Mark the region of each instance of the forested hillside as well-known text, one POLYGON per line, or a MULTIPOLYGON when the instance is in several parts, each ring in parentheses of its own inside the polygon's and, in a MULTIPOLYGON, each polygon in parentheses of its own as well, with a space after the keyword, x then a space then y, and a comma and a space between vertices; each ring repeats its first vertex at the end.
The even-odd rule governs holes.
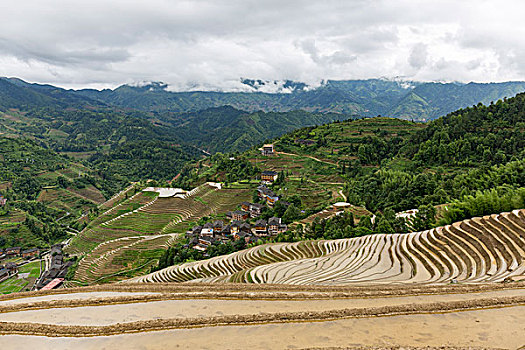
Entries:
POLYGON ((33 141, 20 139, 1 138, 0 139, 1 158, 0 162, 2 169, 0 173, 0 194, 7 200, 6 204, 0 207, 0 249, 7 246, 44 247, 67 237, 66 230, 69 225, 80 229, 76 220, 82 215, 91 211, 97 211, 97 206, 113 193, 119 190, 123 184, 110 178, 102 179, 97 172, 80 163, 69 160, 48 149, 42 147, 33 141))
POLYGON ((203 111, 181 114, 167 120, 176 128, 181 139, 186 142, 197 146, 209 152, 228 152, 243 151, 265 140, 277 137, 301 127, 324 124, 339 120, 346 120, 353 116, 333 113, 320 114, 301 111, 294 111, 281 113, 273 112, 259 112, 249 113, 226 106, 208 109, 203 111))

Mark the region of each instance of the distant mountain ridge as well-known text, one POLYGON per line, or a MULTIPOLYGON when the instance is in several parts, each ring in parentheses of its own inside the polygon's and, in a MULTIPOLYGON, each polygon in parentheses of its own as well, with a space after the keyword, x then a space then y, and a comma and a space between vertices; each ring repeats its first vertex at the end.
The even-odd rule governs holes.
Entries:
POLYGON ((249 112, 261 111, 268 112, 284 112, 294 110, 302 110, 319 113, 339 113, 366 116, 380 115, 424 121, 434 119, 458 109, 482 103, 486 104, 507 97, 512 97, 525 90, 525 82, 481 83, 448 83, 405 81, 382 79, 327 81, 317 87, 310 87, 303 83, 288 81, 266 81, 251 79, 241 79, 242 83, 249 88, 251 92, 228 92, 206 91, 171 92, 166 84, 157 83, 141 86, 123 85, 113 90, 78 90, 79 94, 101 102, 121 107, 138 109, 151 112, 172 112, 176 113, 191 112, 228 105, 249 112), (279 92, 265 92, 273 89, 279 92))
POLYGON ((0 109, 17 108, 26 106, 39 107, 80 107, 88 106, 95 107, 110 106, 119 108, 134 109, 158 114, 195 112, 217 107, 228 106, 247 112, 285 112, 295 110, 301 110, 318 113, 338 113, 363 116, 374 116, 381 115, 422 121, 431 120, 456 110, 481 103, 486 104, 525 91, 525 82, 479 83, 449 83, 409 81, 385 79, 351 80, 329 80, 314 88, 304 83, 287 80, 283 81, 266 81, 258 79, 240 79, 247 92, 195 91, 175 92, 169 91, 169 86, 161 82, 154 82, 132 85, 123 85, 113 89, 96 90, 92 89, 68 90, 49 85, 31 84, 16 78, 0 78, 0 109))

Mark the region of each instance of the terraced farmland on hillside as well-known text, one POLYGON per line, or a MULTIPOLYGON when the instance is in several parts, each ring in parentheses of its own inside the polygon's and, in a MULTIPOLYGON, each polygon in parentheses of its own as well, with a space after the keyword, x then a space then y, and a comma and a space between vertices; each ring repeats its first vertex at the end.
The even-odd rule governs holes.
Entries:
MULTIPOLYGON (((184 231, 201 217, 224 212, 234 209, 240 202, 251 197, 250 189, 218 189, 206 184, 197 188, 185 198, 159 198, 155 192, 139 192, 120 204, 105 212, 75 238, 67 249, 69 253, 81 255, 85 255, 81 261, 75 274, 74 280, 81 283, 95 283, 102 280, 109 281, 106 277, 132 270, 134 276, 146 272, 152 262, 156 262, 160 255, 162 249, 166 249, 173 241, 176 236, 184 231)), ((122 279, 125 275, 118 275, 114 279, 122 279)))
POLYGON ((85 258, 81 260, 75 274, 75 280, 82 283, 97 283, 104 277, 108 278, 119 279, 115 274, 121 275, 127 271, 132 271, 135 275, 147 270, 160 256, 163 250, 169 247, 175 239, 175 235, 155 235, 153 236, 147 236, 125 237, 106 242, 99 245, 91 252, 87 254, 85 258))
POLYGON ((525 279, 525 209, 506 213, 476 218, 425 231, 403 234, 378 234, 349 239, 326 241, 306 241, 263 245, 225 256, 170 267, 148 275, 130 280, 130 282, 236 282, 319 285, 345 285, 358 283, 448 283, 453 280, 460 282, 498 282, 506 280, 525 279))

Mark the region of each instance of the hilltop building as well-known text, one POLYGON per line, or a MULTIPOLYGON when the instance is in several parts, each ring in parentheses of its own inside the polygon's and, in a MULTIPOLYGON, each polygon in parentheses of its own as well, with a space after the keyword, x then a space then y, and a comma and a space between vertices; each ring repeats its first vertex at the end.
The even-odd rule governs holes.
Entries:
POLYGON ((264 144, 262 148, 262 155, 265 156, 272 156, 275 154, 274 149, 274 145, 272 144, 264 144))

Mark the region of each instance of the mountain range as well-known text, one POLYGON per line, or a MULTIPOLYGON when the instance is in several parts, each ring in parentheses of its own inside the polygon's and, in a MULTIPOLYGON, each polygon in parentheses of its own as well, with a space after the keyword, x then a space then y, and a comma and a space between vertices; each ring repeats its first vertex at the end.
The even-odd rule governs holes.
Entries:
POLYGON ((354 80, 329 80, 316 87, 293 81, 276 82, 248 79, 241 79, 242 84, 246 87, 247 92, 201 91, 172 92, 166 83, 154 82, 137 85, 123 85, 113 89, 96 90, 92 89, 67 90, 49 85, 31 84, 16 78, 0 78, 0 109, 17 108, 28 105, 49 106, 109 106, 143 111, 157 114, 194 112, 216 107, 229 106, 248 112, 285 112, 295 110, 301 110, 318 113, 338 113, 363 116, 375 116, 380 115, 420 121, 431 120, 456 110, 481 103, 486 104, 525 91, 525 82, 520 81, 496 83, 423 82, 382 79, 354 80))

